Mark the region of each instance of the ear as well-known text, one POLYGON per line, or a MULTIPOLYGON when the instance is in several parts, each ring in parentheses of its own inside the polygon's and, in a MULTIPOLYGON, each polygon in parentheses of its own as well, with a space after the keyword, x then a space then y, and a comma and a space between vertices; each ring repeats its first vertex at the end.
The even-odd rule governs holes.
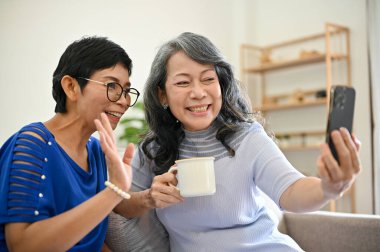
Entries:
POLYGON ((81 92, 80 87, 76 79, 68 75, 65 75, 61 80, 61 85, 66 95, 67 99, 67 100, 76 101, 78 98, 78 96, 81 92))
POLYGON ((166 93, 165 91, 158 87, 158 96, 161 104, 164 105, 162 104, 167 104, 167 98, 166 93))

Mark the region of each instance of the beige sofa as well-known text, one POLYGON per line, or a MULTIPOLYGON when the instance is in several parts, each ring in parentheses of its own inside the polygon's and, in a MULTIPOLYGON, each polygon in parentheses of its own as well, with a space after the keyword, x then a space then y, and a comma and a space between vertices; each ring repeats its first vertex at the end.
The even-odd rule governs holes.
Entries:
POLYGON ((305 251, 310 252, 318 251, 319 252, 326 252, 328 251, 337 252, 346 251, 344 252, 358 251, 362 252, 369 251, 380 251, 380 215, 371 215, 340 213, 326 212, 320 211, 306 214, 284 213, 279 224, 279 230, 283 233, 285 233, 292 237, 305 251))

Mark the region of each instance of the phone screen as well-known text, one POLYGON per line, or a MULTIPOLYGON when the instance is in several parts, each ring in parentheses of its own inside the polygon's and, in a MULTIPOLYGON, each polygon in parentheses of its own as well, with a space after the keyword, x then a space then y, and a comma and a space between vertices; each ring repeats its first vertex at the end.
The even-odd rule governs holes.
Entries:
POLYGON ((333 155, 338 162, 339 163, 337 152, 331 138, 331 132, 342 127, 346 128, 350 133, 352 132, 354 111, 355 103, 355 92, 354 88, 347 86, 332 86, 330 94, 329 109, 327 127, 326 137, 326 141, 329 145, 331 151, 333 155))

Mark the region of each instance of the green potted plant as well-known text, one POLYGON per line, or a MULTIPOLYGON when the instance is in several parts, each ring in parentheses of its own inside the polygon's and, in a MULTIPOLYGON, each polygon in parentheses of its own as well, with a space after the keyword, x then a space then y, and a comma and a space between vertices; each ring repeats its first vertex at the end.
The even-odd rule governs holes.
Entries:
POLYGON ((144 117, 144 106, 142 102, 137 102, 134 106, 130 108, 126 114, 126 117, 120 121, 120 125, 124 127, 124 128, 120 136, 119 135, 119 140, 124 141, 128 143, 132 143, 136 144, 140 142, 145 134, 147 133, 148 129, 148 125, 144 117))

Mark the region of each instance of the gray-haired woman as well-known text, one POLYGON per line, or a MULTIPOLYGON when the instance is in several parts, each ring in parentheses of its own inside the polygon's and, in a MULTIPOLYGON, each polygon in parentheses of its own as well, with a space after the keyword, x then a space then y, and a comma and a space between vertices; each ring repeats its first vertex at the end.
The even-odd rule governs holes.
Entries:
POLYGON ((264 204, 259 189, 263 191, 282 209, 298 212, 317 210, 330 200, 337 197, 352 184, 361 168, 358 156, 359 145, 356 139, 352 140, 347 130, 334 131, 332 135, 340 157, 340 165, 335 161, 326 143, 321 146, 322 153, 317 161, 320 177, 306 177, 297 171, 288 161, 258 121, 258 117, 252 114, 248 101, 243 97, 230 65, 225 60, 216 47, 205 37, 191 33, 183 33, 160 48, 153 62, 150 74, 145 87, 144 105, 150 131, 139 147, 139 151, 133 160, 134 176, 133 188, 137 191, 132 197, 128 207, 120 209, 125 215, 138 216, 151 209, 155 209, 157 216, 169 234, 170 246, 173 251, 300 251, 299 246, 289 237, 279 233, 264 204), (183 198, 178 190, 169 184, 178 184, 175 175, 167 171, 177 159, 212 156, 215 160, 216 193, 209 196, 183 198))

